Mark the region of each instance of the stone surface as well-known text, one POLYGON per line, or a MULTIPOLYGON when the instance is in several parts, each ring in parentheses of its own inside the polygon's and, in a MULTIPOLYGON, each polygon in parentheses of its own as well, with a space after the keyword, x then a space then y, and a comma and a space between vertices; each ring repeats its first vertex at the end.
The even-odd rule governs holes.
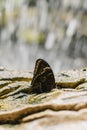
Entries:
POLYGON ((47 129, 46 130, 52 129, 57 130, 71 130, 75 129, 80 130, 86 130, 87 128, 87 88, 86 90, 87 82, 87 75, 86 68, 79 70, 73 70, 65 71, 61 72, 56 75, 55 74, 56 84, 57 88, 48 93, 36 94, 32 94, 30 91, 30 86, 29 86, 32 79, 33 74, 26 71, 25 72, 21 72, 10 70, 4 69, 0 71, 0 125, 0 130, 26 130, 30 129, 32 130, 36 129, 41 130, 47 129))

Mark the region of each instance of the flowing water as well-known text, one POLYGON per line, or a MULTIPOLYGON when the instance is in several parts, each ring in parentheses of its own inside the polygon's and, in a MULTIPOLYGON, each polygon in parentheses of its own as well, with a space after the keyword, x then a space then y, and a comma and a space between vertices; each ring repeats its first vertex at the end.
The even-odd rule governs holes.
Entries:
POLYGON ((74 1, 70 2, 65 0, 55 0, 55 2, 52 0, 29 0, 31 1, 23 0, 4 0, 6 1, 1 1, 0 5, 0 66, 3 66, 10 69, 23 70, 28 70, 33 71, 34 65, 37 58, 42 58, 48 61, 48 62, 52 67, 55 73, 56 72, 66 69, 81 68, 86 66, 87 60, 87 36, 87 32, 85 28, 87 27, 86 22, 87 19, 86 14, 86 10, 87 4, 85 4, 87 0, 86 0, 82 2, 81 0, 77 0, 77 5, 76 7, 74 1))

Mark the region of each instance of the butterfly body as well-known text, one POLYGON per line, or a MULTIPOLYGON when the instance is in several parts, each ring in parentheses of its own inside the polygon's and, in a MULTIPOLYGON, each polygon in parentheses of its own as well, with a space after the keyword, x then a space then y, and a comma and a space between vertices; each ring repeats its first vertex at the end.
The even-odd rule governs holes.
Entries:
POLYGON ((54 87, 55 89, 55 80, 53 72, 50 66, 47 62, 42 59, 38 59, 36 62, 34 71, 34 75, 31 83, 32 91, 34 93, 39 93, 51 91, 54 87))

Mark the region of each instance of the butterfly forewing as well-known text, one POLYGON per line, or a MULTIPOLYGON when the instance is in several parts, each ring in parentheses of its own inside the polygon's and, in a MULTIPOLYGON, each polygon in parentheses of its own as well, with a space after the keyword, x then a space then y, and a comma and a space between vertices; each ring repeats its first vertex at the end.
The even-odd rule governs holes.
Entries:
POLYGON ((42 70, 46 67, 51 67, 49 65, 45 60, 41 59, 37 59, 37 61, 36 61, 33 75, 34 75, 32 80, 31 85, 33 85, 33 83, 35 80, 35 79, 37 76, 38 75, 42 72, 44 71, 42 70))
POLYGON ((34 75, 34 76, 42 72, 45 67, 50 67, 48 63, 42 59, 38 59, 35 64, 34 75))

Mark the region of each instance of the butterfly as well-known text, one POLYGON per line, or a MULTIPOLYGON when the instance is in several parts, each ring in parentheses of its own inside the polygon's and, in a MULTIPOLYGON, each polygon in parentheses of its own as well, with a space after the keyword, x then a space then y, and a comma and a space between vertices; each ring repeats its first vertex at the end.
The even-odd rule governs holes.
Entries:
POLYGON ((37 59, 35 66, 33 77, 31 83, 32 92, 35 93, 41 93, 51 91, 54 87, 55 89, 55 78, 52 70, 50 66, 45 60, 41 59, 37 59))

